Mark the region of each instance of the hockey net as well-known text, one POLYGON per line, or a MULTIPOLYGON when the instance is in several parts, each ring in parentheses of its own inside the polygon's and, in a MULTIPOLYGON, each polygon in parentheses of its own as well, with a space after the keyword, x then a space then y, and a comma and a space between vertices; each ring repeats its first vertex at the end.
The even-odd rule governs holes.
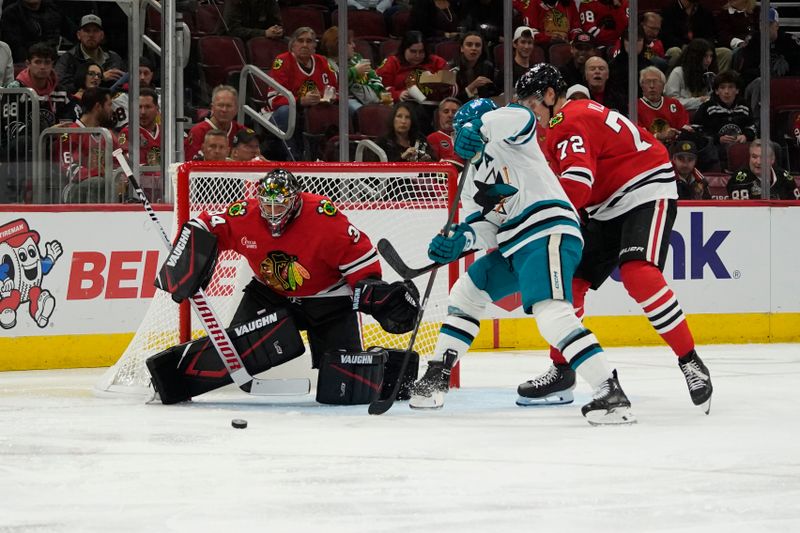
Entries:
MULTIPOLYGON (((380 238, 388 238, 411 266, 419 266, 429 263, 426 252, 429 239, 440 230, 447 213, 449 198, 454 195, 458 177, 454 168, 448 163, 355 163, 191 162, 175 166, 169 174, 175 191, 173 234, 187 220, 204 211, 221 211, 234 201, 254 197, 255 182, 268 171, 279 166, 290 170, 299 180, 304 190, 327 196, 345 213, 352 224, 368 236, 375 246, 380 238)), ((158 290, 145 316, 128 347, 115 365, 108 370, 96 387, 101 392, 140 394, 147 392, 150 379, 145 363, 147 358, 167 348, 203 335, 202 326, 192 314, 188 304, 175 304, 167 293, 158 290)), ((235 252, 225 251, 220 254, 211 282, 206 290, 209 300, 224 324, 229 325, 241 297, 241 290, 254 274, 245 260, 235 252)), ((446 314, 446 299, 450 284, 449 276, 442 272, 436 279, 415 344, 415 350, 424 356, 433 352, 439 327, 446 314)), ((385 332, 371 316, 360 314, 363 347, 380 346, 405 350, 410 339, 409 334, 395 335, 385 332)), ((390 282, 400 278, 383 260, 383 279, 390 282)), ((423 276, 414 281, 422 295, 429 277, 423 276)))

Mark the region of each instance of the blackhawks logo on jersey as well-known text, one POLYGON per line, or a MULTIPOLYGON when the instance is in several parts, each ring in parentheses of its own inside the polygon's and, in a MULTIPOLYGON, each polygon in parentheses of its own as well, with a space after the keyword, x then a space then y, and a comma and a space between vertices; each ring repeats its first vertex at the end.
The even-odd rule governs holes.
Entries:
POLYGON ((549 124, 549 128, 553 128, 564 120, 564 117, 562 112, 560 112, 550 119, 549 124))
POLYGON ((274 70, 279 70, 283 64, 283 60, 280 58, 276 58, 273 63, 272 68, 274 70))
POLYGON ((241 216, 246 214, 246 202, 242 201, 243 202, 238 202, 232 203, 228 208, 226 213, 230 216, 241 216))
POLYGON ((259 273, 262 279, 268 286, 277 291, 282 292, 291 292, 296 290, 307 280, 311 277, 309 272, 297 261, 297 257, 281 251, 275 251, 269 253, 265 259, 260 263, 259 273))
POLYGON ((333 216, 337 213, 337 209, 335 205, 328 199, 320 199, 320 204, 317 208, 317 212, 329 216, 333 216))

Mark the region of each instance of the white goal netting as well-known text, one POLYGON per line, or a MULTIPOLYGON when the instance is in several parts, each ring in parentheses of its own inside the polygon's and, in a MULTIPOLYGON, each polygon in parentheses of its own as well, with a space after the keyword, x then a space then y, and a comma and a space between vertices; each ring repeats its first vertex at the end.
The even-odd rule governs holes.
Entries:
MULTIPOLYGON (((449 164, 339 163, 281 163, 280 166, 293 172, 305 190, 329 197, 357 228, 367 235, 375 246, 380 238, 388 238, 410 265, 416 267, 428 264, 427 245, 446 219, 449 197, 448 191, 457 181, 456 171, 449 164)), ((199 322, 192 316, 188 304, 176 305, 166 292, 158 291, 126 351, 97 385, 97 389, 107 392, 139 394, 147 390, 150 378, 144 362, 147 358, 170 347, 205 334, 199 322)), ((175 215, 173 231, 190 218, 204 211, 220 211, 233 201, 253 197, 255 182, 269 170, 280 165, 266 162, 235 163, 193 162, 175 166, 170 175, 175 188, 175 215)), ((226 251, 221 253, 211 282, 206 291, 209 300, 224 324, 228 325, 240 300, 241 290, 254 274, 245 260, 235 252, 226 251)), ((449 276, 443 272, 437 277, 414 348, 422 355, 432 353, 440 325, 446 314, 446 299, 450 283, 449 276)), ((410 336, 388 334, 369 316, 361 314, 363 347, 378 346, 405 349, 410 336)), ((383 261, 383 280, 394 281, 400 277, 383 261)), ((414 281, 422 295, 429 277, 423 276, 414 281)))

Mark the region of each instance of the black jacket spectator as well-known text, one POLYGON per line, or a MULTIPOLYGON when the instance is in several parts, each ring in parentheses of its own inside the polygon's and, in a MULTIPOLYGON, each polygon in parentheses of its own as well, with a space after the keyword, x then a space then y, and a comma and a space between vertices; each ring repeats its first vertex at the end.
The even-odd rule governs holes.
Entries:
MULTIPOLYGON (((780 29, 776 39, 770 43, 770 64, 772 77, 800 76, 800 44, 790 35, 780 29)), ((743 62, 740 70, 743 82, 745 86, 760 76, 761 61, 760 56, 760 32, 756 30, 751 39, 742 51, 743 62)))
MULTIPOLYGON (((762 199, 761 176, 756 174, 748 167, 746 167, 732 174, 727 184, 727 189, 732 199, 746 200, 749 199, 762 199)), ((787 171, 778 167, 772 166, 772 182, 770 190, 770 198, 784 200, 796 200, 800 199, 800 192, 796 183, 792 175, 787 171)))
POLYGON ((30 9, 24 0, 19 0, 3 9, 0 19, 0 36, 10 46, 15 64, 25 61, 30 46, 37 43, 44 43, 54 49, 58 49, 63 35, 73 39, 78 27, 75 23, 61 13, 52 0, 43 0, 37 10, 30 9))
POLYGON ((701 129, 702 133, 713 138, 716 144, 720 144, 720 137, 726 135, 744 135, 749 143, 756 138, 756 126, 749 108, 740 97, 731 105, 727 107, 715 93, 708 101, 702 104, 696 112, 692 120, 692 128, 701 129))
MULTIPOLYGON (((87 57, 81 49, 80 45, 76 45, 67 52, 60 56, 55 68, 59 78, 59 82, 66 88, 68 92, 73 93, 78 90, 78 84, 75 79, 75 74, 80 64, 89 62, 94 60, 87 57)), ((126 70, 126 66, 125 61, 115 52, 108 50, 101 50, 102 54, 102 60, 98 62, 105 71, 112 69, 126 70)), ((112 84, 104 83, 104 86, 112 84)))
POLYGON ((697 2, 690 0, 676 0, 673 4, 665 8, 662 13, 663 21, 660 35, 666 49, 673 47, 682 47, 695 38, 703 38, 714 44, 717 40, 717 31, 714 17, 710 11, 697 2), (693 4, 693 10, 691 15, 687 14, 684 5, 693 4))
POLYGON ((225 3, 223 16, 224 24, 224 33, 228 35, 238 37, 245 41, 255 37, 263 37, 267 29, 273 26, 281 26, 282 22, 278 0, 230 0, 225 3))

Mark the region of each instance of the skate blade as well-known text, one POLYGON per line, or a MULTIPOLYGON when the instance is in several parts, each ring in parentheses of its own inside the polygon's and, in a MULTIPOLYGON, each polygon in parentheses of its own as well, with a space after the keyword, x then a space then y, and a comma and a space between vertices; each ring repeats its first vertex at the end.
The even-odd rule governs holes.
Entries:
POLYGON ((707 415, 711 414, 710 413, 711 401, 711 397, 709 397, 709 398, 706 402, 696 405, 707 415))
POLYGON ((594 426, 609 425, 628 425, 637 423, 637 420, 631 411, 629 407, 618 407, 604 412, 599 410, 588 412, 585 416, 589 424, 594 426))
POLYGON ((523 407, 556 405, 571 404, 574 400, 574 396, 571 390, 567 390, 546 397, 536 398, 521 396, 517 397, 516 404, 523 407))
POLYGON ((412 409, 428 410, 441 409, 444 405, 444 394, 441 393, 435 394, 429 397, 423 396, 412 396, 409 401, 409 407, 412 409))

